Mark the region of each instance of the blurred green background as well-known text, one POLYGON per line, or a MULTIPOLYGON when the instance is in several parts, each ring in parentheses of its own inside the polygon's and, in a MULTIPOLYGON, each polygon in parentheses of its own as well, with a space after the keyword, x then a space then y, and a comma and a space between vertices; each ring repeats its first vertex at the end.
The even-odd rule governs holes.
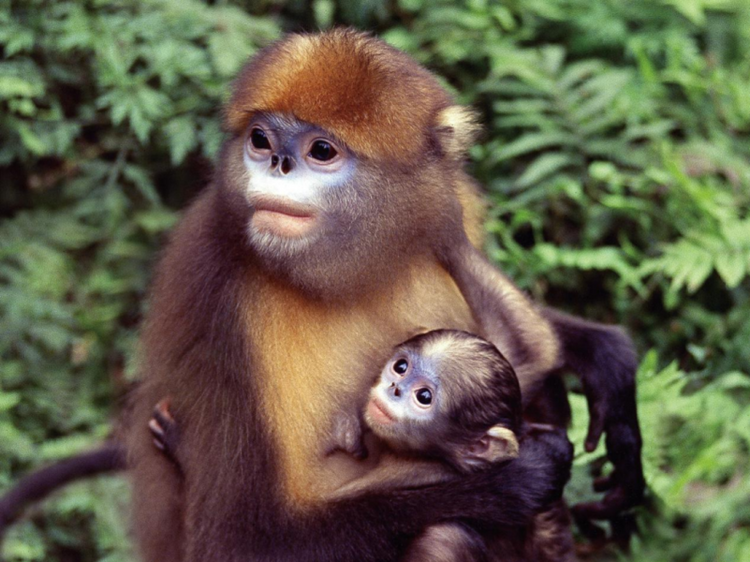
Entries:
MULTIPOLYGON (((492 205, 487 227, 489 256, 535 298, 589 318, 627 325, 643 357, 639 375, 639 404, 649 496, 637 514, 640 530, 628 555, 611 548, 593 549, 592 560, 750 561, 750 3, 745 0, 468 0, 461 2, 414 0, 233 0, 206 2, 195 0, 5 0, 0 3, 0 485, 0 492, 33 468, 91 447, 109 434, 121 398, 133 377, 135 344, 149 276, 164 235, 188 200, 211 178, 212 160, 221 142, 219 112, 230 81, 248 55, 288 30, 316 30, 344 23, 373 31, 438 73, 460 101, 478 109, 487 128, 471 154, 471 170, 485 186, 492 205)), ((30 510, 8 535, 1 552, 7 561, 134 561, 127 531, 128 485, 118 476, 78 483, 30 510)), ((602 450, 578 457, 568 496, 574 502, 589 497, 589 471, 600 464, 602 450)), ((586 420, 585 399, 573 393, 574 441, 581 452, 586 420)))

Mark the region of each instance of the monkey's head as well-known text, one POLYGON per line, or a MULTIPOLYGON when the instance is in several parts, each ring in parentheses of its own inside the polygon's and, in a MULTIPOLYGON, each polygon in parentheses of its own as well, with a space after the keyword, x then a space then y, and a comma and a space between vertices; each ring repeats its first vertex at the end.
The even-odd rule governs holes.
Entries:
POLYGON ((456 193, 456 183, 462 172, 464 157, 477 129, 470 112, 455 103, 433 75, 403 53, 366 34, 349 30, 337 30, 321 34, 291 35, 264 50, 249 62, 238 77, 225 114, 225 128, 231 134, 223 149, 219 169, 226 210, 242 220, 250 245, 265 267, 301 289, 324 296, 359 292, 399 271, 400 260, 427 251, 429 235, 438 230, 456 193))
POLYGON ((374 433, 395 449, 434 455, 444 458, 460 471, 468 471, 517 456, 519 447, 517 436, 522 424, 520 387, 513 368, 493 344, 477 336, 459 330, 436 330, 414 337, 399 345, 372 390, 365 414, 365 420, 374 433))

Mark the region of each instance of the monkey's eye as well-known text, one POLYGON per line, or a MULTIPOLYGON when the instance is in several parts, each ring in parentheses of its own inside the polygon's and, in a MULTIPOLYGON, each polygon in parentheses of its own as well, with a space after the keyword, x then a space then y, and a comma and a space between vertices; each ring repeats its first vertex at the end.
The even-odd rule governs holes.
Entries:
POLYGON ((407 371, 408 367, 408 362, 404 359, 400 359, 394 363, 393 367, 393 371, 398 374, 402 375, 407 371))
POLYGON ((336 149, 328 142, 324 140, 317 140, 313 142, 308 155, 315 160, 322 162, 326 162, 331 160, 336 157, 337 153, 336 149))
POLYGON ((418 403, 425 406, 429 406, 432 402, 432 392, 427 388, 422 388, 415 391, 415 396, 418 403))
POLYGON ((258 150, 270 150, 271 148, 270 142, 266 134, 262 129, 256 127, 251 130, 250 136, 250 142, 253 147, 258 150))

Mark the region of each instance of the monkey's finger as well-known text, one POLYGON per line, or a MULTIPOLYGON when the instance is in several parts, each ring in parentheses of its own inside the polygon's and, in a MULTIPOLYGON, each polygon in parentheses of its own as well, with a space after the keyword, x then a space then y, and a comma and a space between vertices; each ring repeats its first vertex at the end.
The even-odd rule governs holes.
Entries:
POLYGON ((616 483, 616 478, 615 473, 609 474, 611 475, 600 477, 595 479, 593 483, 593 488, 595 492, 605 492, 611 489, 616 483))
POLYGON ((595 450, 598 444, 604 430, 604 417, 600 411, 600 408, 596 407, 592 407, 590 410, 590 421, 587 436, 585 442, 585 449, 587 452, 591 452, 595 450))
POLYGON ((174 432, 176 428, 176 423, 168 411, 161 410, 158 404, 157 406, 153 411, 151 420, 148 425, 151 425, 151 422, 160 427, 162 433, 174 432))
POLYGON ((620 515, 610 521, 612 532, 612 539, 618 546, 624 550, 628 549, 629 541, 632 535, 636 533, 638 529, 637 522, 634 514, 630 513, 626 514, 620 515))
POLYGON ((170 422, 174 422, 174 419, 171 414, 170 410, 171 402, 171 398, 167 397, 158 402, 154 410, 154 414, 170 422))
POLYGON ((165 449, 163 442, 158 439, 152 439, 153 443, 159 450, 164 451, 165 449))
POLYGON ((157 420, 152 418, 148 421, 148 426, 152 434, 156 437, 162 439, 164 438, 164 430, 157 420))
POLYGON ((546 424, 530 422, 527 425, 529 431, 544 432, 549 432, 557 430, 558 428, 550 424, 546 424))
POLYGON ((574 519, 578 528, 583 536, 589 541, 593 543, 600 544, 606 542, 606 533, 604 529, 597 525, 587 518, 578 516, 573 512, 574 519))
POLYGON ((624 488, 613 488, 600 502, 586 502, 575 505, 571 510, 575 516, 586 519, 601 520, 612 519, 625 509, 631 506, 624 488))

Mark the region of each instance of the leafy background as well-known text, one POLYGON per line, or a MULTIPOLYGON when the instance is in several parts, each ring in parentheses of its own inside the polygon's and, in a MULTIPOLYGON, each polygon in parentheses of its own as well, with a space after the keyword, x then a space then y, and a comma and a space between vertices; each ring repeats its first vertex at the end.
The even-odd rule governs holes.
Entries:
MULTIPOLYGON (((488 255, 537 299, 590 318, 627 325, 644 357, 639 372, 639 403, 649 495, 636 514, 640 529, 628 555, 611 547, 583 549, 592 560, 750 561, 750 74, 750 4, 745 0, 470 0, 451 2, 444 0, 216 0, 2 0, 0 6, 0 491, 33 468, 92 446, 108 435, 133 373, 132 358, 149 275, 161 241, 180 210, 211 177, 211 163, 222 137, 217 121, 228 84, 247 56, 287 30, 312 30, 345 23, 373 31, 436 71, 461 101, 481 111, 487 132, 471 153, 471 170, 487 188, 490 206, 488 255)), ((2 554, 9 561, 133 561, 134 556, 127 532, 127 484, 118 476, 75 484, 29 510, 4 541, 2 554)), ((602 450, 578 457, 568 499, 579 501, 590 495, 588 475, 600 465, 602 450)), ((585 399, 573 393, 573 438, 580 452, 586 425, 585 399)))

